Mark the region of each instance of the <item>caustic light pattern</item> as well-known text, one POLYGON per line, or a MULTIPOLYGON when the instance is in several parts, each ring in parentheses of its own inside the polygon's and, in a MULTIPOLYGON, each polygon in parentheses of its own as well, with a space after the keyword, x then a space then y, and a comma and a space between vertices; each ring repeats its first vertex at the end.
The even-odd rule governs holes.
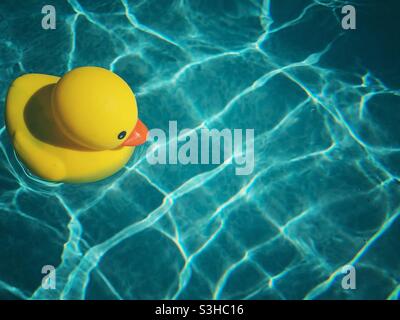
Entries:
POLYGON ((2 112, 8 85, 19 75, 30 72, 60 75, 77 66, 95 65, 111 69, 126 79, 136 94, 142 120, 150 127, 168 131, 169 121, 177 121, 180 128, 254 129, 255 170, 249 175, 236 176, 233 164, 205 165, 150 165, 145 159, 147 145, 138 148, 128 165, 116 175, 98 183, 79 185, 47 183, 32 176, 16 158, 1 116, 0 197, 0 299, 288 299, 397 299, 400 291, 400 220, 399 215, 400 111, 400 51, 397 37, 399 5, 397 1, 351 1, 357 12, 357 30, 344 30, 341 25, 343 1, 276 0, 196 1, 181 0, 115 1, 52 1, 57 13, 56 30, 44 30, 41 26, 43 4, 36 1, 19 2, 7 0, 0 3, 0 95, 2 112), (42 288, 42 266, 56 266, 56 287, 53 291, 42 288), (354 265, 356 272, 356 289, 344 290, 341 285, 344 265, 354 265))

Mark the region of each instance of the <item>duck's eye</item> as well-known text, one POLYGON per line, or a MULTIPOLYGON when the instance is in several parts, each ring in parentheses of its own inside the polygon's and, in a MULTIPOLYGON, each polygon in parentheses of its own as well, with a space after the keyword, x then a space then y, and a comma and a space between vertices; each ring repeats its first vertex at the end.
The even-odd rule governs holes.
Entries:
POLYGON ((126 135, 126 131, 123 131, 118 134, 118 139, 123 139, 126 135))

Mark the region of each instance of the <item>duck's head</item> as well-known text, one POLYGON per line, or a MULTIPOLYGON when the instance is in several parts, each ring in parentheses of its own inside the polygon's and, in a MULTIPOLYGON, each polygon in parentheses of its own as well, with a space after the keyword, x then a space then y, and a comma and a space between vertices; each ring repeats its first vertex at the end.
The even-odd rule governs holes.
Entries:
POLYGON ((59 127, 64 134, 75 143, 93 150, 106 150, 113 149, 123 146, 135 146, 145 143, 148 131, 146 127, 138 118, 138 111, 135 96, 126 82, 113 72, 99 67, 79 67, 65 74, 54 87, 52 98, 52 108, 54 117, 59 127))

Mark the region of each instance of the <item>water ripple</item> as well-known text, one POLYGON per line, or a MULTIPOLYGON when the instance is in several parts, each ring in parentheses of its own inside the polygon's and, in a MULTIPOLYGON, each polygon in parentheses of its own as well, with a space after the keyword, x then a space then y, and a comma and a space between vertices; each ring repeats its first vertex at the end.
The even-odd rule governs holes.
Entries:
POLYGON ((354 1, 361 22, 371 35, 371 41, 382 41, 381 55, 371 59, 367 49, 369 40, 362 31, 345 31, 340 28, 340 9, 347 1, 299 1, 295 4, 275 0, 253 1, 212 1, 192 2, 181 0, 149 1, 70 1, 54 1, 58 18, 56 31, 43 31, 38 22, 39 9, 32 5, 16 5, 10 1, 1 2, 0 13, 12 12, 0 27, 3 39, 0 52, 2 106, 9 83, 16 77, 27 72, 61 74, 75 67, 88 64, 109 68, 125 78, 137 95, 141 117, 152 128, 167 129, 169 120, 177 120, 180 129, 189 128, 196 134, 203 128, 255 128, 255 170, 250 176, 236 176, 232 164, 227 161, 219 165, 150 165, 145 158, 146 148, 161 148, 161 144, 141 147, 123 170, 114 176, 94 184, 78 185, 47 183, 31 175, 17 159, 4 128, 4 119, 0 123, 0 245, 0 298, 25 299, 224 299, 228 298, 245 299, 399 299, 399 280, 400 190, 399 186, 400 136, 398 128, 399 66, 389 53, 400 49, 367 26, 375 25, 366 12, 378 9, 367 1, 354 1), (57 289, 45 291, 41 286, 41 267, 48 264, 55 265, 57 274, 57 289), (341 289, 342 267, 351 264, 357 269, 357 290, 341 289), (364 48, 358 39, 367 41, 364 48))

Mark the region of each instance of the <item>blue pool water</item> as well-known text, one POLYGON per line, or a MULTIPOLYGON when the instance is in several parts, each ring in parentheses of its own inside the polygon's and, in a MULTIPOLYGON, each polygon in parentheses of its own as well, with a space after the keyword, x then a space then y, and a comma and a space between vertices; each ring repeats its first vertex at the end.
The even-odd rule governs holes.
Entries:
POLYGON ((124 78, 136 93, 141 117, 150 128, 168 129, 169 121, 177 120, 179 128, 255 129, 255 168, 250 175, 235 176, 234 165, 150 165, 144 157, 149 144, 139 148, 127 166, 114 176, 100 182, 80 185, 46 183, 32 176, 17 159, 0 117, 0 299, 374 299, 398 299, 400 290, 400 109, 400 46, 399 37, 400 6, 397 1, 351 1, 357 11, 357 30, 341 29, 341 8, 347 1, 285 0, 223 0, 51 1, 57 12, 57 30, 43 30, 41 26, 43 1, 0 1, 0 97, 2 114, 8 86, 15 77, 30 72, 60 75, 77 66, 94 65, 109 68, 124 78), (43 265, 53 265, 56 269, 56 290, 46 290, 41 287, 43 265), (344 265, 354 265, 356 273, 356 290, 346 290, 341 287, 344 265))

